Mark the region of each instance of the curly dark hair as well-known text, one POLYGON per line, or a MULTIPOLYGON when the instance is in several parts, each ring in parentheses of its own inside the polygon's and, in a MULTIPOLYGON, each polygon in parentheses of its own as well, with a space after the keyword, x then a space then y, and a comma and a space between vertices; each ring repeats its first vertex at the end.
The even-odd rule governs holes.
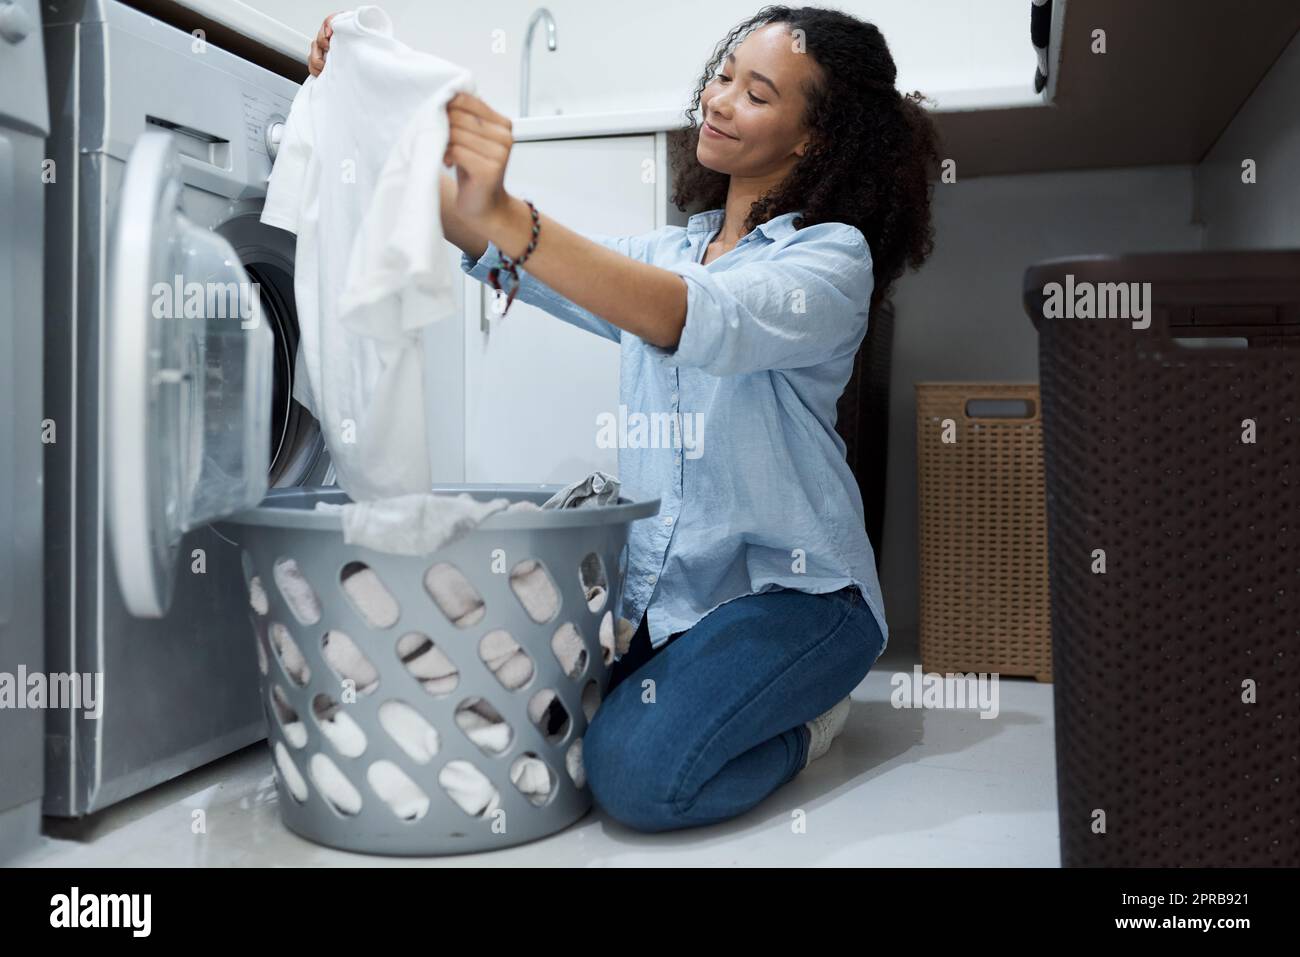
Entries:
POLYGON ((925 98, 918 91, 903 96, 895 87, 896 66, 883 36, 875 25, 834 9, 769 5, 731 30, 714 50, 685 113, 689 126, 673 138, 670 154, 675 183, 672 201, 681 211, 693 206, 707 210, 725 205, 730 176, 702 166, 695 157, 700 132, 695 119, 702 93, 724 59, 751 31, 776 21, 803 32, 804 49, 822 69, 812 89, 807 89, 806 125, 813 133, 813 143, 785 180, 752 204, 742 234, 787 211, 800 211, 795 228, 831 221, 852 225, 862 232, 872 253, 874 282, 871 307, 884 299, 907 265, 916 270, 934 250, 931 218, 932 172, 938 165, 938 132, 920 103, 925 98))

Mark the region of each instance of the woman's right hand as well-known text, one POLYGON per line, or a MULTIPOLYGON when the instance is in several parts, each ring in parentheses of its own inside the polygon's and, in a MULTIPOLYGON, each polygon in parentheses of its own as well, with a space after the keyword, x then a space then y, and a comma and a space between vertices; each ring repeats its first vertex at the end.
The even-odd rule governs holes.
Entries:
POLYGON ((324 68, 326 55, 328 51, 332 32, 330 21, 339 13, 334 13, 325 18, 319 31, 311 46, 309 53, 308 66, 311 76, 318 76, 324 68))

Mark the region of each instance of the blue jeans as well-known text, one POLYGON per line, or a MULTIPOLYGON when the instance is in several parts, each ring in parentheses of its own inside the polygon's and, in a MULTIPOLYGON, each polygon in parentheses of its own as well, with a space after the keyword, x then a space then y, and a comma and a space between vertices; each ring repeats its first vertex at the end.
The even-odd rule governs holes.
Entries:
POLYGON ((806 760, 810 738, 806 723, 846 697, 868 672, 884 647, 880 629, 856 586, 830 593, 812 594, 784 588, 740 598, 719 606, 693 627, 652 651, 644 616, 628 653, 614 663, 609 687, 584 736, 583 763, 594 800, 616 820, 640 831, 661 831, 716 823, 743 813, 800 772, 806 760))

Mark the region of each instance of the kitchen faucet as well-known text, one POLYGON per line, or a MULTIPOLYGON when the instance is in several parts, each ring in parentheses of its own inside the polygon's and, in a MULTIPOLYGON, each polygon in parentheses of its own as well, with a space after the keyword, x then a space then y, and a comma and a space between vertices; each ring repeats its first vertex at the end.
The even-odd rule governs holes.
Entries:
POLYGON ((519 117, 528 116, 531 51, 533 34, 539 20, 546 20, 547 48, 554 52, 557 48, 555 19, 547 8, 539 7, 532 15, 528 22, 525 39, 521 55, 521 85, 519 117))

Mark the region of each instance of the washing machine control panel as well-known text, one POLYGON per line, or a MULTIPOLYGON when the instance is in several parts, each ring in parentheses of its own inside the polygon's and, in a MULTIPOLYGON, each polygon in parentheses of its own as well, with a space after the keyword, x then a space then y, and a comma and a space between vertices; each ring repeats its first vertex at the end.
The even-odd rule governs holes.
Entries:
POLYGON ((242 103, 246 142, 250 161, 263 157, 268 174, 277 152, 284 132, 286 118, 291 102, 266 91, 244 89, 242 103))
POLYGON ((285 118, 277 114, 268 118, 265 129, 265 143, 269 157, 274 163, 285 129, 285 118))

